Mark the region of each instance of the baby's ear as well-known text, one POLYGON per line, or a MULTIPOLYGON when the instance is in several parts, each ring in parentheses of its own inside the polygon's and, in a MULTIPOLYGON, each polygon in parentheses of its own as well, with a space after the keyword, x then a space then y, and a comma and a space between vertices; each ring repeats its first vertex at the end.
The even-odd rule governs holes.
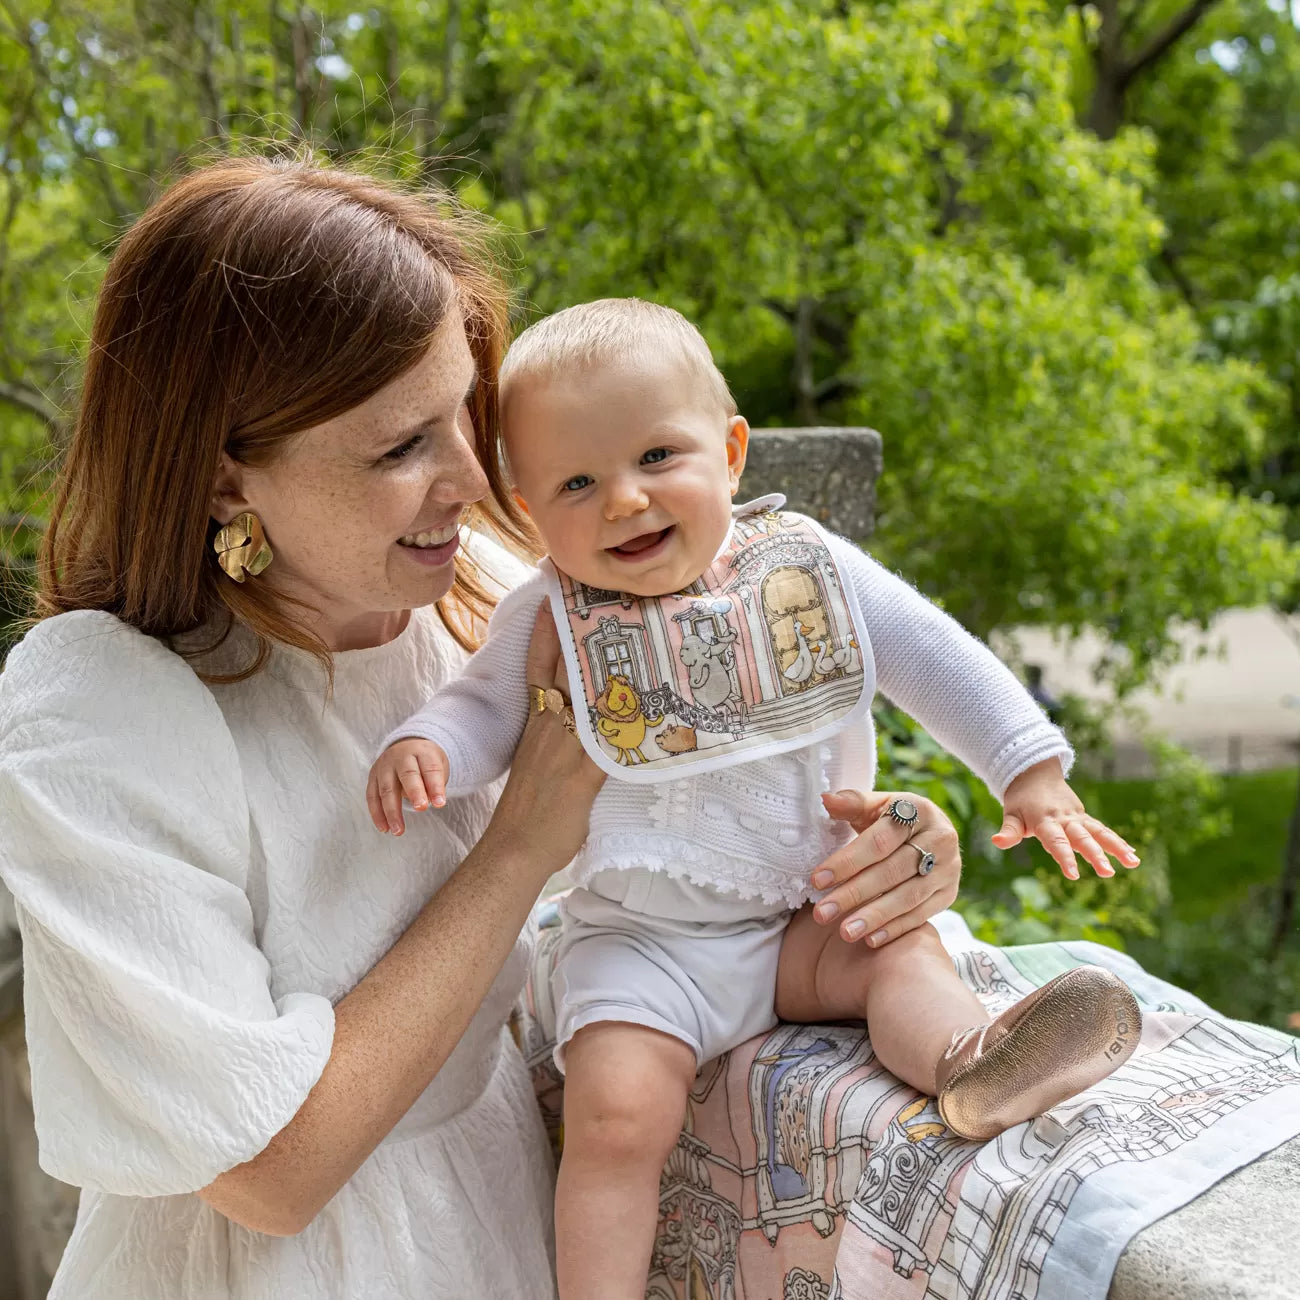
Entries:
POLYGON ((727 461, 732 495, 738 490, 740 478, 746 462, 750 428, 743 416, 736 415, 730 419, 727 435, 726 446, 727 461))

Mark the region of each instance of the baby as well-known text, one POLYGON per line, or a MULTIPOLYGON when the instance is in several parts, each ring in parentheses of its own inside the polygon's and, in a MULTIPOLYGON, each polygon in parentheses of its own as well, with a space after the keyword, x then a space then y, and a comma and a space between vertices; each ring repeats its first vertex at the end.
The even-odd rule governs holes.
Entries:
MULTIPOLYGON (((377 827, 400 833, 402 791, 416 808, 435 806, 505 772, 533 701, 524 660, 538 607, 548 599, 564 646, 578 738, 610 777, 598 797, 562 910, 563 930, 553 977, 559 1066, 565 1071, 565 1143, 556 1200, 558 1274, 563 1299, 643 1297, 657 1218, 659 1177, 682 1124, 687 1095, 700 1064, 776 1024, 781 936, 792 911, 815 895, 812 873, 853 834, 829 813, 845 807, 831 791, 871 788, 875 773, 870 701, 879 688, 978 772, 1014 819, 1076 869, 1058 810, 1071 810, 1073 843, 1106 875, 1105 848, 1131 867, 1138 859, 1118 836, 1087 815, 1063 779, 1072 751, 1006 668, 955 622, 852 545, 770 498, 734 509, 749 433, 700 333, 675 311, 634 300, 605 300, 567 309, 527 329, 512 346, 500 376, 503 441, 516 493, 549 550, 537 573, 503 598, 463 675, 390 736, 371 774, 368 796, 377 827)), ((949 1129, 979 1139, 1036 1115, 1109 1074, 1136 1046, 1141 1018, 1128 988, 1102 969, 1082 966, 1030 995, 991 1023, 927 923, 872 951, 864 1006, 876 1054, 897 1077, 933 1096, 949 1129)), ((779 1003, 789 1018, 840 1017, 810 980, 782 972, 779 1003)), ((934 856, 911 839, 889 859, 896 881, 930 870, 934 856)), ((918 819, 916 805, 895 799, 889 814, 906 826, 918 819)))

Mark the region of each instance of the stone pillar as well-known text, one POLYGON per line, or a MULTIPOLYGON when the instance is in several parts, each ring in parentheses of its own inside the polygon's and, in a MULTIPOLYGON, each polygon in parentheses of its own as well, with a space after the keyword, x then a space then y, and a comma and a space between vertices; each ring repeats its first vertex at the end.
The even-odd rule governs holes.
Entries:
POLYGON ((875 430, 859 427, 762 428, 752 430, 748 459, 737 500, 751 499, 770 492, 785 492, 790 507, 861 543, 869 537, 874 525, 875 485, 882 468, 882 438, 875 430))

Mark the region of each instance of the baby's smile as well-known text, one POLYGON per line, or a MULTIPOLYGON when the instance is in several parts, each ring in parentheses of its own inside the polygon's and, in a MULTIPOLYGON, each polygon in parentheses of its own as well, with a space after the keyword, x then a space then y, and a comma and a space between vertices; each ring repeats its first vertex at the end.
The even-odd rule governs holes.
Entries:
POLYGON ((614 547, 606 548, 606 553, 624 562, 635 562, 657 557, 672 539, 676 526, 672 525, 657 531, 641 533, 614 547))

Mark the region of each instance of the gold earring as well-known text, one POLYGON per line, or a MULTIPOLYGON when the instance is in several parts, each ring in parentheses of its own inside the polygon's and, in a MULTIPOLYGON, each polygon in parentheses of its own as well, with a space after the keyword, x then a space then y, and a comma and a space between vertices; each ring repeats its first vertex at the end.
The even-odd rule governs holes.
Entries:
POLYGON ((246 575, 256 576, 265 571, 272 561, 273 553, 266 539, 260 519, 254 513, 246 511, 240 514, 218 531, 213 540, 213 547, 222 570, 236 582, 243 583, 246 575))

